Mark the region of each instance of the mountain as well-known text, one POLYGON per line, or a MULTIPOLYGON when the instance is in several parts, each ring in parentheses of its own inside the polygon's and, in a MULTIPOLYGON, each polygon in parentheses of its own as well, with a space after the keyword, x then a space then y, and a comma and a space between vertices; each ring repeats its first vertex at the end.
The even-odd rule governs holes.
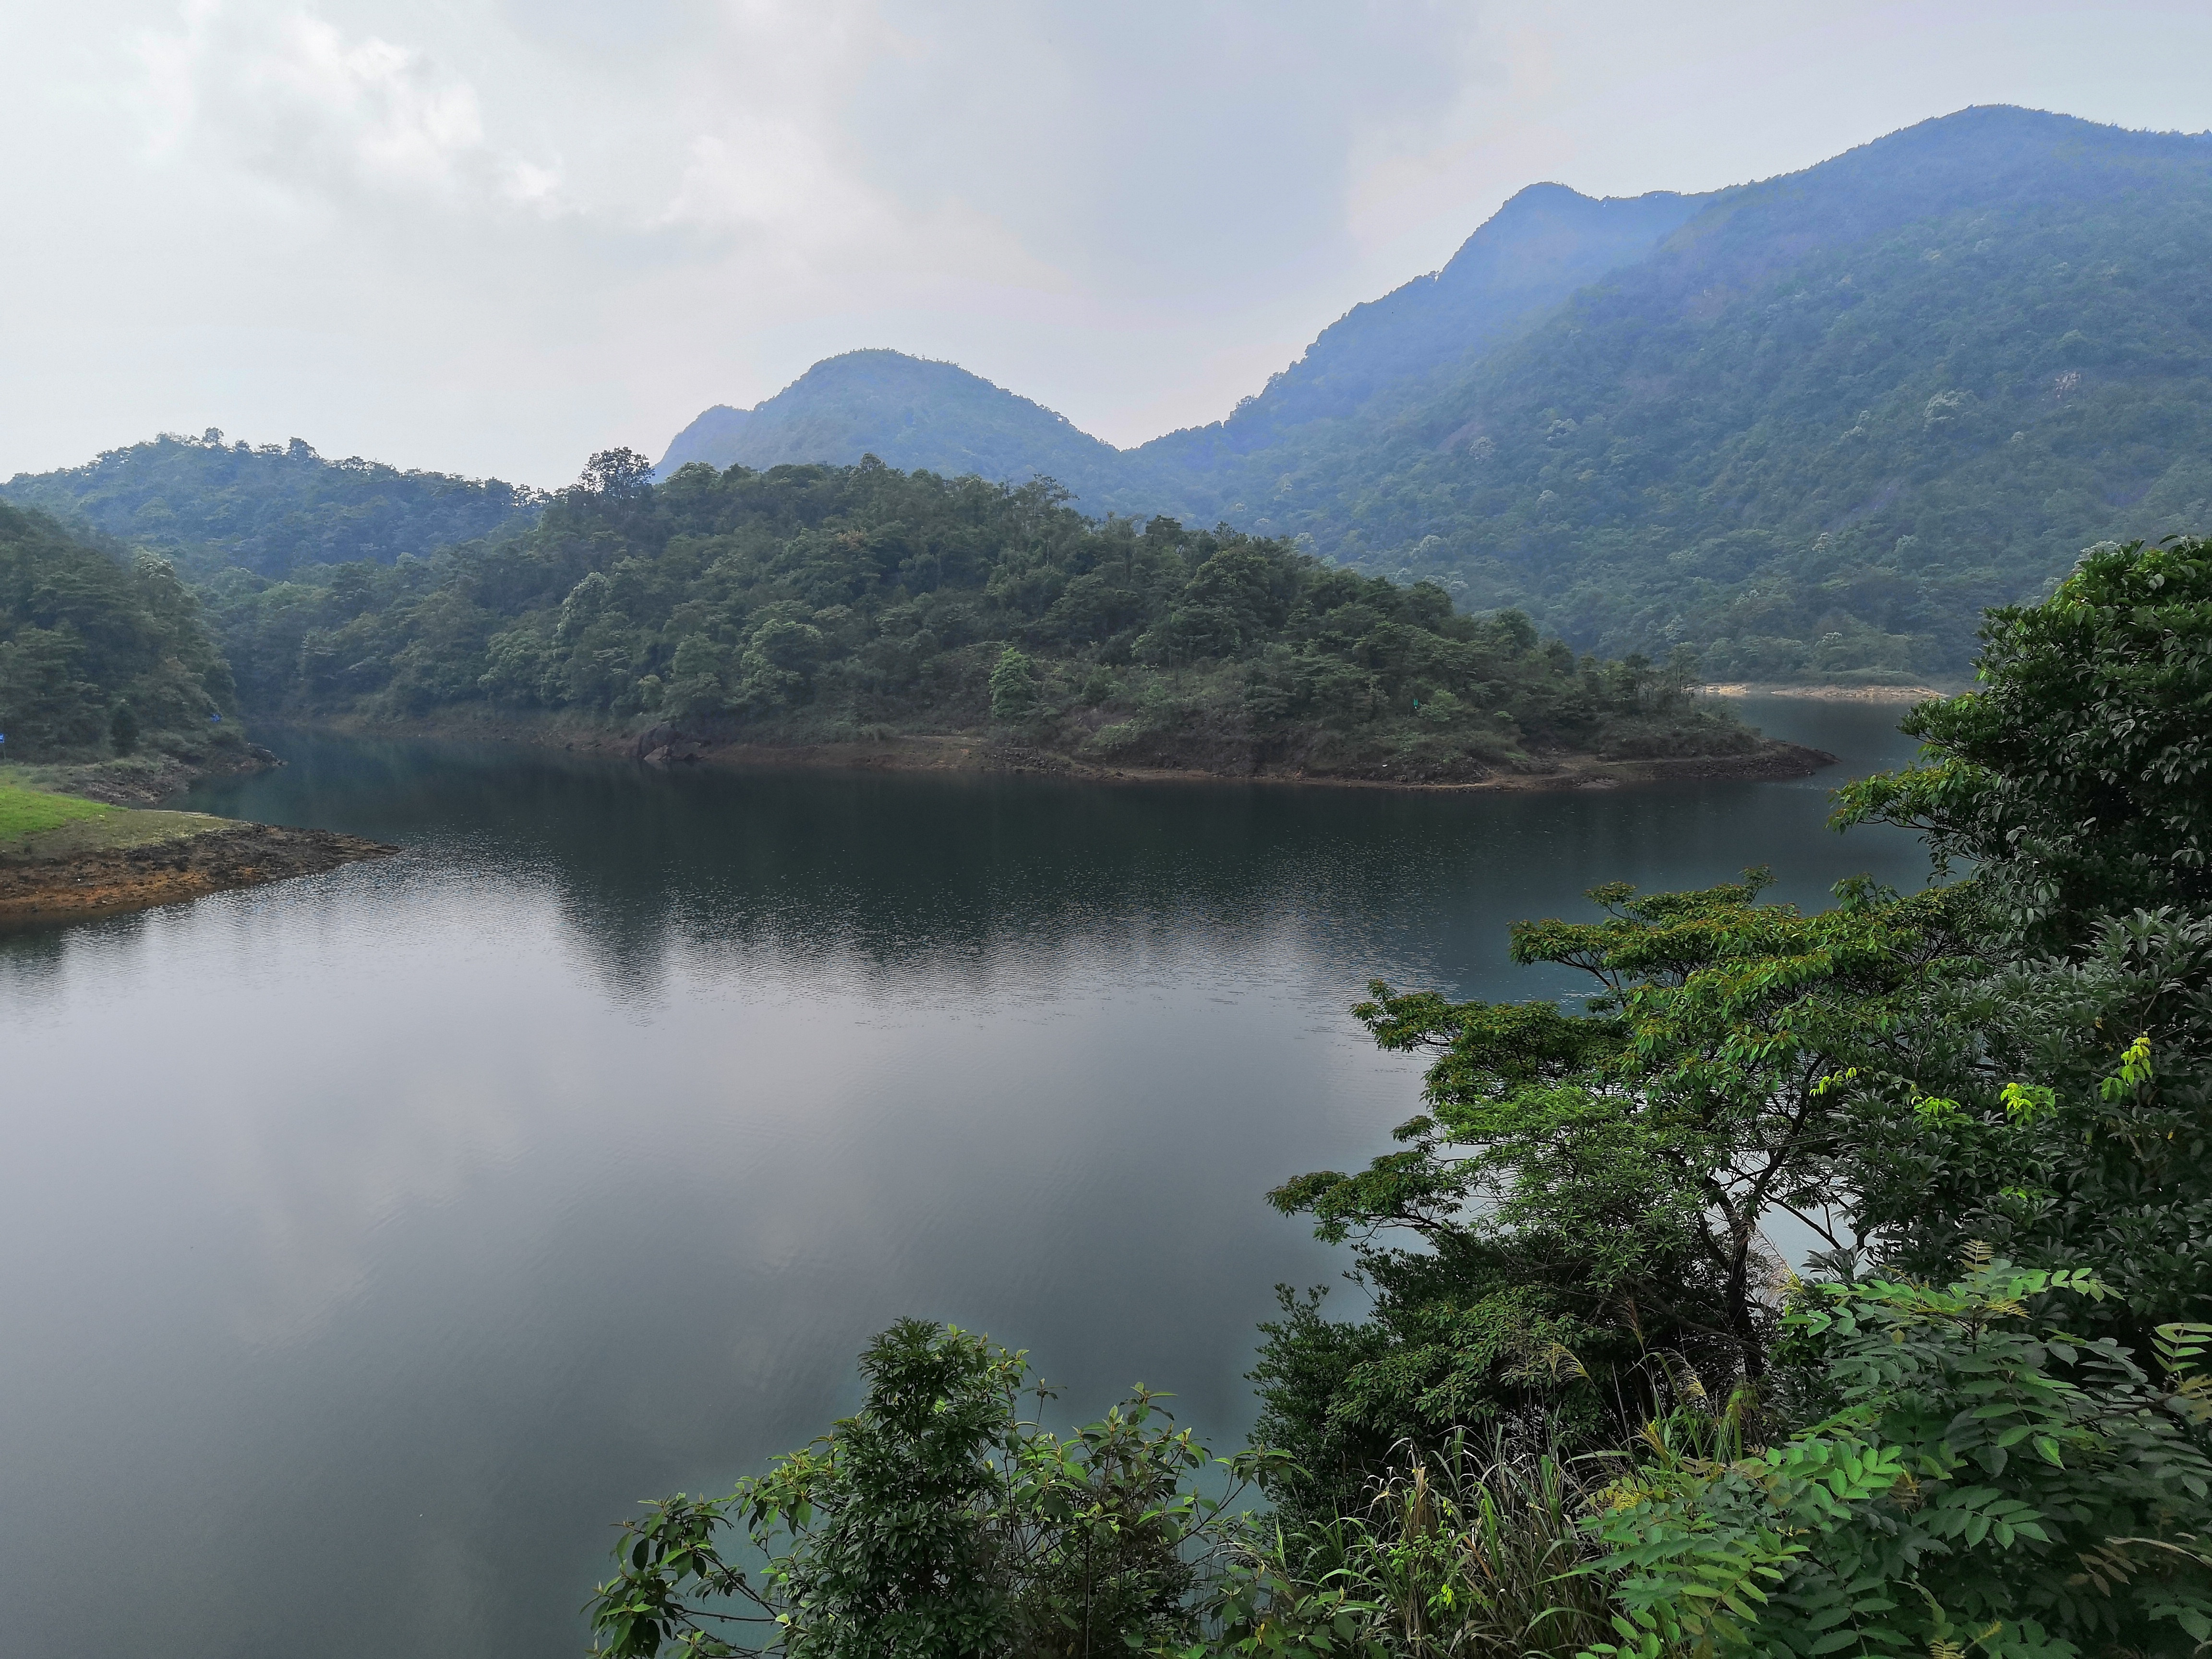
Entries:
POLYGON ((1799 174, 1733 191, 1710 204, 1644 259, 1582 291, 1540 324, 1376 420, 1297 435, 1206 481, 1231 518, 1312 543, 1346 562, 1442 579, 1472 605, 1518 605, 1578 643, 1612 652, 1693 644, 1714 672, 1762 677, 1955 673, 1965 668, 1982 608, 2038 595, 2089 543, 2202 529, 2212 495, 2212 304, 2201 275, 2212 263, 2212 141, 2124 131, 2024 111, 1989 108, 1922 125, 1799 174))
POLYGON ((1018 482, 1042 473, 1073 490, 1081 505, 1146 512, 1149 491, 1182 487, 1212 453, 1247 453, 1303 423, 1351 415, 1380 393, 1402 387, 1501 339, 1517 324, 1558 304, 1577 289, 1646 252, 1707 198, 1665 194, 1597 201, 1547 183, 1524 189, 1470 238, 1445 268, 1356 308, 1324 331, 1303 356, 1221 423, 1176 433, 1126 453, 1083 433, 1060 415, 948 363, 920 360, 889 349, 859 350, 819 362, 787 388, 749 410, 719 405, 704 412, 673 439, 655 471, 664 479, 689 461, 758 468, 788 463, 850 464, 872 453, 892 466, 1018 482))
POLYGON ((1370 569, 1434 579, 1475 608, 1519 606, 1576 644, 1611 653, 1695 646, 1716 674, 1899 679, 1963 672, 1982 607, 2036 596, 2090 542, 2203 529, 2212 490, 2211 138, 2129 131, 2039 112, 1994 106, 1925 122, 1799 173, 1708 195, 1593 201, 1555 185, 1523 191, 1474 234, 1445 269, 1352 312, 1224 421, 1119 453, 949 365, 884 366, 881 380, 805 378, 746 416, 732 458, 847 459, 859 451, 941 469, 969 454, 985 477, 1058 477, 1088 508, 1228 523, 1370 569), (751 434, 776 408, 774 446, 751 434))
POLYGON ((1310 422, 1353 416, 1382 396, 1402 399, 1510 336, 1515 328, 1557 307, 1574 292, 1644 257, 1713 198, 1660 191, 1637 198, 1594 199, 1548 182, 1522 190, 1478 229, 1441 270, 1409 282, 1379 300, 1360 305, 1321 333, 1301 357, 1218 424, 1167 434, 1133 453, 1175 469, 1204 465, 1208 453, 1249 453, 1310 422))
POLYGON ((40 474, 18 474, 0 487, 0 496, 161 553, 188 572, 204 575, 233 566, 273 576, 301 564, 391 561, 484 535, 536 515, 544 497, 526 487, 430 472, 400 471, 356 457, 329 461, 298 438, 286 446, 223 443, 222 432, 211 428, 199 440, 173 434, 104 453, 83 466, 40 474))
POLYGON ((1045 473, 1087 498, 1109 489, 1119 477, 1120 452, 1076 428, 1066 418, 951 364, 917 359, 889 349, 858 350, 818 362, 795 383, 748 411, 720 405, 703 413, 673 440, 655 472, 664 479, 689 462, 764 468, 787 463, 848 465, 872 453, 896 468, 1019 482, 1045 473))

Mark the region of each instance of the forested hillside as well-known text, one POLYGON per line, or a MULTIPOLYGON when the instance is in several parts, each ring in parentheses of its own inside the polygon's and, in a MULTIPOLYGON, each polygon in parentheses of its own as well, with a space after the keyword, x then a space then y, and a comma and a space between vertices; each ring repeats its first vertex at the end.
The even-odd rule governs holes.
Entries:
MULTIPOLYGON (((1474 609, 1516 605, 1583 649, 1657 653, 1687 644, 1715 675, 1905 679, 1964 672, 1981 608, 2037 596, 2094 540, 2201 530, 2212 495, 2212 313, 2201 273, 2212 264, 2212 139, 2133 132, 2015 108, 1978 108, 1920 125, 1802 173, 1704 197, 1595 203, 1549 188, 1517 197, 1440 273, 1353 312, 1226 421, 1103 456, 1046 410, 1021 423, 994 412, 994 441, 969 446, 986 477, 1060 477, 1091 506, 1232 525, 1373 570, 1437 580, 1474 609)), ((920 380, 902 380, 895 409, 848 375, 832 410, 810 424, 807 380, 780 396, 778 459, 845 459, 864 430, 884 456, 970 417, 974 389, 932 406, 920 380)))
POLYGON ((0 504, 0 753, 7 760, 36 760, 130 750, 178 734, 194 747, 205 744, 209 727, 235 702, 230 672, 203 624, 197 599, 161 560, 90 544, 70 534, 46 515, 0 504))
POLYGON ((2212 310, 2201 275, 2212 262, 2212 143, 1992 109, 1931 123, 1799 175, 1737 192, 1695 219, 1654 258, 1577 296, 1539 330, 1486 358, 1459 385, 1370 431, 1318 437, 1281 461, 1261 522, 1351 560, 1462 581, 1468 604, 1519 604, 1576 640, 1612 651, 1689 642, 1719 674, 1942 673, 1964 667, 1982 608, 2036 595, 2094 540, 2199 529, 2212 491, 2212 310))
POLYGON ((1468 363, 1552 311, 1577 290, 1643 258, 1716 198, 1655 192, 1637 198, 1593 199, 1558 184, 1540 184, 1522 190, 1472 234, 1444 267, 1353 309, 1320 334, 1300 357, 1219 422, 1169 434, 1132 452, 1120 489, 1202 489, 1217 470, 1315 422, 1381 417, 1463 370, 1468 363))
POLYGON ((159 552, 188 573, 203 574, 234 565, 273 576, 300 564, 392 560, 484 535, 533 514, 541 502, 538 492, 497 480, 475 481, 439 473, 401 471, 356 457, 328 461, 298 438, 285 447, 226 442, 212 428, 198 440, 172 434, 104 453, 83 466, 38 475, 19 474, 0 488, 0 496, 159 552))
POLYGON ((584 483, 552 501, 534 528, 418 560, 302 568, 282 581, 232 570, 209 586, 211 605, 252 702, 292 712, 424 715, 460 707, 539 711, 776 741, 843 740, 900 732, 994 730, 1074 757, 1248 772, 1263 768, 1406 779, 1477 777, 1568 750, 1621 758, 1747 753, 1759 746, 1750 732, 1683 695, 1684 668, 1578 659, 1516 613, 1479 618, 1455 611, 1446 592, 1333 568, 1280 543, 1153 520, 1086 520, 1044 484, 1015 488, 883 467, 688 468, 653 487, 642 456, 598 456, 584 483))

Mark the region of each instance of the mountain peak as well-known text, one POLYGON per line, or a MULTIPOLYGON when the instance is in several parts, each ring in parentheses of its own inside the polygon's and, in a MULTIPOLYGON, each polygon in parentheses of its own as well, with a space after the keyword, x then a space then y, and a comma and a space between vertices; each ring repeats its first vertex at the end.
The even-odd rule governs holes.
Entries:
POLYGON ((1080 493, 1103 488, 1119 452, 1075 428, 1063 415, 1006 390, 955 363, 919 357, 887 348, 867 348, 821 360, 779 392, 748 410, 719 405, 704 412, 673 440, 656 471, 661 477, 695 460, 723 468, 736 462, 757 468, 804 463, 850 464, 872 453, 896 468, 1018 481, 1048 474, 1080 493))

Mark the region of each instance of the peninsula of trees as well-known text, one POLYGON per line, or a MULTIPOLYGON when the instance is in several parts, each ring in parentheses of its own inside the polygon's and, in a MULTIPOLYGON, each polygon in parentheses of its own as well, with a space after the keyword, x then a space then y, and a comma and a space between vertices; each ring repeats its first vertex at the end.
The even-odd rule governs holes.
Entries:
POLYGON ((1692 662, 1581 657, 1515 612, 1465 615, 1443 589, 1338 569, 1279 540, 1187 527, 1166 518, 1088 520, 1045 481, 1014 487, 892 470, 871 458, 854 466, 686 467, 656 487, 645 458, 623 450, 596 456, 582 483, 550 501, 533 524, 422 557, 296 567, 280 578, 233 568, 203 584, 210 611, 250 704, 297 718, 498 719, 615 735, 659 728, 662 744, 878 744, 911 734, 980 736, 1070 765, 1456 782, 1557 772, 1565 757, 1658 766, 1809 769, 1825 757, 1768 743, 1687 691, 1692 662))

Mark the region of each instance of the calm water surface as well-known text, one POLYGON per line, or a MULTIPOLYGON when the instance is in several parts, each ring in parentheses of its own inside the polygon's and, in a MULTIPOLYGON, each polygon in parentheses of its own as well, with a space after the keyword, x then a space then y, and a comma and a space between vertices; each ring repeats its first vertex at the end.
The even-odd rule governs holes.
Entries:
POLYGON ((1082 786, 1035 779, 652 771, 532 753, 283 737, 286 769, 195 792, 191 806, 400 842, 401 859, 124 919, 0 939, 7 1156, 0 1164, 0 1617, 7 1652, 222 1659, 574 1656, 613 1521, 643 1495, 723 1487, 855 1402, 854 1352, 899 1314, 951 1319, 1029 1349, 1071 1413, 1095 1413, 1136 1380, 1177 1392, 1183 1418, 1232 1443, 1253 1413, 1243 1376, 1275 1282, 1322 1283, 1343 1265, 1260 1199, 1285 1176, 1370 1155, 1413 1107, 1419 1061, 1376 1054, 1343 1012, 1372 976, 1493 997, 1565 994, 1572 981, 1507 964, 1504 927, 1518 915, 1584 914, 1578 893, 1601 879, 1687 886, 1768 862, 1785 897, 1812 903, 1855 871, 1917 885, 1924 862, 1902 836, 1826 831, 1826 790, 1843 775, 1910 757, 1890 708, 1772 702, 1750 711, 1767 729, 1842 753, 1848 766, 1814 780, 1547 795, 1438 796, 1230 786, 1082 786))

